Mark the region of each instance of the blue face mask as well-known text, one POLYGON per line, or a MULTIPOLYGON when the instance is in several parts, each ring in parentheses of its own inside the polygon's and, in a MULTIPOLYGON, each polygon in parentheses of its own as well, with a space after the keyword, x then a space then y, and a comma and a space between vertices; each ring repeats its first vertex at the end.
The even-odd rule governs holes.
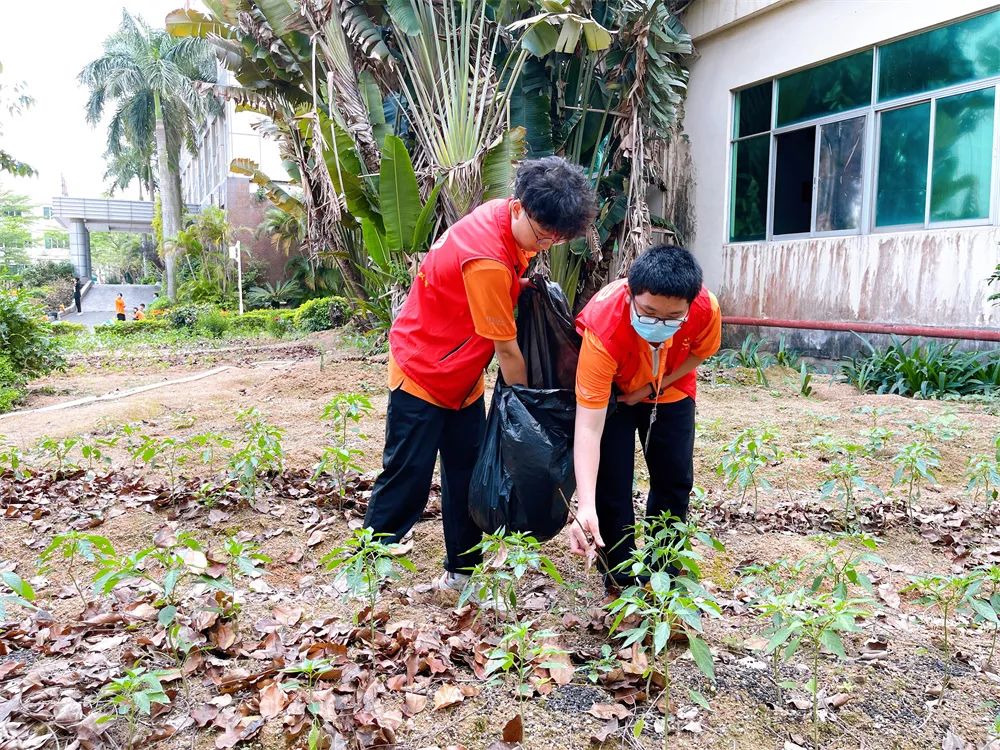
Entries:
POLYGON ((634 304, 630 306, 631 316, 631 324, 639 336, 652 345, 656 346, 673 337, 684 323, 686 319, 674 320, 652 320, 638 314, 634 304))

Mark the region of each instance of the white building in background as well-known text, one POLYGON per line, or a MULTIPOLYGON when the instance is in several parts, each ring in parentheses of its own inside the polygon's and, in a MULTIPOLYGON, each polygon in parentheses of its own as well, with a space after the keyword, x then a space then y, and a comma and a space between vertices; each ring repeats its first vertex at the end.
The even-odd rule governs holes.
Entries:
MULTIPOLYGON (((1000 308, 989 304, 986 279, 1000 260, 1000 119, 997 93, 1000 88, 1000 13, 997 4, 977 0, 693 0, 681 17, 695 44, 684 122, 693 164, 695 232, 689 243, 706 270, 706 282, 718 292, 725 315, 791 321, 842 321, 985 329, 1000 327, 1000 308)), ((796 331, 792 343, 834 350, 851 335, 796 331)))
MULTIPOLYGON (((271 205, 266 198, 259 197, 257 188, 248 177, 231 173, 229 167, 233 159, 244 158, 254 161, 264 173, 279 184, 288 182, 288 175, 282 163, 277 142, 264 137, 254 129, 253 124, 268 119, 256 113, 237 111, 234 103, 225 100, 221 113, 208 121, 197 136, 198 150, 193 156, 187 149, 182 150, 180 164, 182 199, 187 204, 194 204, 202 208, 213 205, 225 210, 229 223, 238 230, 237 236, 248 256, 268 264, 270 280, 282 278, 286 259, 267 238, 255 240, 252 234, 271 205)), ((233 84, 229 71, 219 67, 219 84, 233 84)))

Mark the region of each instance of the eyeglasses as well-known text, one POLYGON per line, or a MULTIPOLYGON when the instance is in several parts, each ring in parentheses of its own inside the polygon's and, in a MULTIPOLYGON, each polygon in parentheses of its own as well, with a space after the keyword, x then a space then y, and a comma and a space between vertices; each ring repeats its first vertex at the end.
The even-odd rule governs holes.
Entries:
POLYGON ((632 305, 639 323, 650 325, 670 325, 678 323, 682 325, 688 321, 688 313, 681 318, 661 318, 654 316, 643 315, 639 311, 633 299, 632 305))
POLYGON ((529 226, 531 229, 535 238, 537 246, 543 250, 550 249, 552 245, 557 244, 563 241, 563 238, 557 235, 553 237, 545 236, 540 236, 533 223, 530 217, 526 213, 525 217, 529 226))

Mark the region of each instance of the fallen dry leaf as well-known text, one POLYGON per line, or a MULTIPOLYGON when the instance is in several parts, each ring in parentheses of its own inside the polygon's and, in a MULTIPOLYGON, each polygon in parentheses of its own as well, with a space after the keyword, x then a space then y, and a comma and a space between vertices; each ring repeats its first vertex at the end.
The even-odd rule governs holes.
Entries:
POLYGON ((203 727, 215 719, 219 712, 218 708, 209 704, 205 704, 191 710, 190 714, 198 727, 203 727))
POLYGON ((315 530, 309 537, 307 541, 307 546, 312 547, 317 545, 321 543, 325 540, 326 536, 325 532, 319 530, 315 530))
POLYGON ((295 607, 290 605, 278 604, 273 608, 272 612, 276 620, 280 623, 290 627, 296 625, 302 617, 303 611, 301 607, 295 607))
POLYGON ((611 704, 607 703, 594 703, 587 713, 601 720, 615 719, 619 719, 623 720, 630 715, 630 711, 623 705, 616 703, 611 704))
POLYGON ((949 728, 942 742, 942 750, 967 750, 970 748, 962 737, 953 733, 949 728))
POLYGON ((683 726, 682 730, 690 733, 699 734, 703 731, 703 727, 701 723, 696 721, 693 721, 683 726))
POLYGON ((851 696, 846 693, 837 693, 831 696, 830 696, 825 699, 827 706, 834 708, 839 708, 841 707, 851 700, 851 696))
POLYGON ((263 718, 268 719, 274 718, 281 714, 288 701, 288 697, 277 683, 272 683, 260 691, 259 709, 260 714, 263 718))
POLYGON ((181 547, 175 552, 185 563, 192 572, 196 574, 202 574, 206 572, 208 568, 208 561, 206 556, 202 551, 190 549, 185 547, 181 547))
POLYGON ((434 695, 434 705, 433 710, 438 710, 458 704, 465 700, 465 696, 461 690, 454 684, 446 684, 439 688, 434 695))
POLYGON ((502 732, 503 741, 509 743, 522 743, 524 734, 522 717, 518 713, 504 725, 502 732))
POLYGON ((602 744, 607 741, 610 736, 617 734, 620 730, 620 725, 618 719, 612 719, 605 724, 597 731, 591 735, 591 742, 598 744, 602 744))
POLYGON ((413 693, 406 693, 404 698, 403 713, 408 716, 413 716, 423 711, 428 701, 426 696, 413 693))
POLYGON ((13 660, 1 663, 0 664, 0 681, 6 680, 24 667, 24 663, 18 661, 13 660))

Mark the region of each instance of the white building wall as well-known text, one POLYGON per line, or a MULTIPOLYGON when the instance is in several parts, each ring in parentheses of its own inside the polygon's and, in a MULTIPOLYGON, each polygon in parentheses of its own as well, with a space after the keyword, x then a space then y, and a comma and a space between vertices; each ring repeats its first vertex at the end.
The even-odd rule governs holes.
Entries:
POLYGON ((682 19, 694 38, 695 52, 685 110, 684 130, 690 137, 694 174, 695 232, 690 244, 706 271, 706 284, 719 291, 725 314, 779 318, 858 320, 976 326, 1000 325, 1000 309, 986 304, 985 279, 1000 259, 997 232, 983 229, 922 231, 791 241, 727 244, 730 178, 729 158, 733 111, 731 91, 996 6, 995 2, 970 0, 695 0, 682 19))

